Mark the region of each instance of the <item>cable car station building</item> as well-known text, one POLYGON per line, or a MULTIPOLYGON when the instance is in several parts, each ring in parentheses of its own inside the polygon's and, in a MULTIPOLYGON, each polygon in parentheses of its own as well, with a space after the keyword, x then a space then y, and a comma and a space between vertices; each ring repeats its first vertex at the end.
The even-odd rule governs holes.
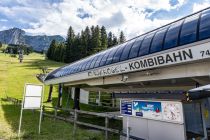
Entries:
POLYGON ((210 108, 209 95, 210 88, 200 88, 200 90, 192 89, 197 87, 206 85, 210 83, 210 9, 208 8, 146 33, 121 44, 86 58, 52 71, 45 79, 45 84, 49 85, 60 84, 67 86, 77 87, 75 93, 80 91, 77 89, 82 87, 91 90, 101 90, 109 92, 114 92, 115 97, 121 98, 121 113, 123 116, 123 130, 126 132, 130 131, 130 135, 147 140, 181 140, 197 138, 204 139, 208 139, 207 131, 210 127, 210 118, 209 114, 210 108))

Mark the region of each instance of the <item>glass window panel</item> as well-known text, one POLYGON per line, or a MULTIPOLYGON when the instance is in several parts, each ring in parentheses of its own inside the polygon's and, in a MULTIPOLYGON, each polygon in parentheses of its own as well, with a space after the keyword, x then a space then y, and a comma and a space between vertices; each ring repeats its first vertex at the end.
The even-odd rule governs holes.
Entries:
POLYGON ((155 32, 152 33, 147 35, 144 39, 140 48, 139 55, 137 56, 143 56, 149 54, 149 50, 153 36, 154 36, 155 32))
POLYGON ((74 71, 74 66, 75 65, 71 64, 71 75, 74 71))
POLYGON ((76 67, 74 65, 72 73, 73 75, 75 72, 76 67))
POLYGON ((68 69, 68 74, 71 74, 72 68, 70 66, 68 69))
POLYGON ((80 61, 80 65, 78 71, 78 72, 82 72, 81 71, 83 64, 83 60, 81 63, 80 61))
POLYGON ((60 70, 60 76, 63 76, 64 74, 64 70, 60 70))
POLYGON ((126 46, 126 43, 123 43, 123 45, 122 43, 120 47, 119 45, 119 48, 116 52, 113 58, 112 64, 113 63, 119 62, 120 57, 122 53, 122 52, 126 46))
POLYGON ((82 66, 81 71, 84 71, 88 63, 89 61, 90 63, 90 57, 88 58, 86 58, 85 62, 84 60, 84 65, 82 66))
POLYGON ((120 61, 123 61, 128 59, 129 53, 135 41, 135 39, 132 40, 128 42, 123 50, 122 55, 121 53, 120 61))
POLYGON ((77 64, 75 64, 74 71, 74 73, 77 73, 77 70, 79 65, 77 64))
POLYGON ((85 62, 88 60, 84 59, 81 64, 81 67, 79 71, 80 71, 80 72, 84 70, 87 63, 85 62))
POLYGON ((77 71, 80 72, 82 67, 83 61, 80 61, 79 66, 77 71))
POLYGON ((178 21, 172 24, 169 28, 166 34, 164 45, 164 49, 167 49, 175 47, 178 45, 178 38, 181 26, 181 25, 183 22, 183 20, 179 21, 178 21))
POLYGON ((138 52, 141 45, 142 41, 144 38, 144 36, 141 36, 137 38, 135 42, 130 51, 129 55, 129 59, 132 58, 134 58, 138 56, 138 52))
POLYGON ((153 39, 150 49, 150 53, 152 53, 157 52, 162 50, 164 38, 167 30, 169 27, 167 27, 169 26, 165 27, 161 29, 158 30, 153 39))
POLYGON ((90 65, 89 69, 92 69, 93 68, 96 61, 98 57, 98 55, 95 57, 94 57, 90 65))
POLYGON ((201 16, 199 30, 199 40, 210 38, 210 9, 203 11, 201 16))
POLYGON ((108 55, 106 62, 106 65, 111 64, 113 58, 115 54, 120 47, 118 46, 116 46, 116 47, 112 49, 113 50, 109 53, 109 57, 108 55))
POLYGON ((101 52, 99 56, 94 65, 94 69, 95 68, 99 67, 101 60, 107 51, 102 51, 104 52, 101 52))
POLYGON ((69 74, 72 74, 73 70, 73 66, 71 65, 70 64, 70 69, 69 74))
POLYGON ((68 75, 68 68, 65 68, 65 70, 64 75, 68 75))
POLYGON ((85 66, 85 70, 88 70, 95 56, 96 55, 92 56, 91 56, 87 63, 86 68, 85 66))
POLYGON ((114 48, 112 48, 106 51, 106 52, 102 58, 100 64, 100 66, 104 66, 106 62, 106 60, 109 55, 109 52, 110 54, 113 49, 114 48))
POLYGON ((76 64, 75 73, 79 72, 80 63, 79 62, 76 62, 75 66, 76 64))
POLYGON ((182 26, 180 37, 180 45, 182 45, 196 41, 197 30, 197 26, 199 17, 199 15, 197 14, 190 17, 187 17, 184 22, 182 26))

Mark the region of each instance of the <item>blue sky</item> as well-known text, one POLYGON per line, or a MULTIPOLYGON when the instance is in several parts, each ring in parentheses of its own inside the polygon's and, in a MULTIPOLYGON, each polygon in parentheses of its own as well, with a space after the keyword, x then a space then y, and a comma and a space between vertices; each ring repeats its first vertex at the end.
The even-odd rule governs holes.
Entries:
POLYGON ((79 32, 87 26, 96 25, 104 25, 107 29, 107 31, 111 31, 118 35, 121 29, 124 31, 128 39, 134 37, 143 33, 171 22, 177 19, 192 13, 210 6, 210 0, 0 0, 0 30, 3 30, 11 28, 16 27, 20 28, 24 30, 29 34, 35 35, 40 34, 53 35, 57 34, 65 37, 68 28, 71 24, 75 30, 75 32, 79 32))

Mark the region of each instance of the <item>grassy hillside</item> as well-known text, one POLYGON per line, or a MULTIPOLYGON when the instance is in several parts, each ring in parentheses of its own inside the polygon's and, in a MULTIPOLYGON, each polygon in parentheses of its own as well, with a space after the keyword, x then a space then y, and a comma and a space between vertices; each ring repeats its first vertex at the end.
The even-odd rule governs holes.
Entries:
MULTIPOLYGON (((7 96, 22 99, 23 91, 25 83, 40 83, 36 78, 36 74, 41 73, 40 66, 46 66, 51 68, 55 68, 64 64, 58 63, 44 59, 42 55, 34 53, 24 57, 23 63, 19 63, 17 58, 13 58, 7 55, 0 53, 0 98, 4 98, 7 96)), ((43 122, 42 127, 41 135, 38 135, 38 129, 39 111, 32 112, 31 110, 25 110, 23 116, 23 123, 22 130, 21 139, 37 139, 68 140, 72 139, 72 128, 73 128, 72 124, 65 123, 61 121, 54 121, 46 117, 43 122)), ((17 133, 19 120, 20 110, 20 106, 16 106, 10 103, 6 102, 2 100, 0 103, 0 139, 17 139, 17 133)), ((79 129, 78 134, 76 139, 82 140, 99 139, 103 137, 101 133, 96 133, 87 130, 79 129)), ((49 87, 45 86, 45 94, 46 96, 49 90, 49 87)), ((57 92, 54 88, 53 97, 57 97, 57 92)), ((45 96, 45 102, 47 97, 45 96)))

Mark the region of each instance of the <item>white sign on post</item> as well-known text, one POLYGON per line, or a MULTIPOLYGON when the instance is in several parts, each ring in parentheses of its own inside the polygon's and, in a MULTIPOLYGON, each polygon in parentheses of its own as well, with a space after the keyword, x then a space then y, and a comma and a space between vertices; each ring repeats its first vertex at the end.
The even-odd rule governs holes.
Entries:
POLYGON ((44 90, 43 85, 27 84, 25 84, 25 88, 23 98, 21 110, 20 119, 19 125, 18 136, 20 135, 20 131, 22 122, 22 113, 24 109, 40 109, 40 113, 39 128, 39 132, 40 134, 41 124, 42 110, 43 94, 44 93, 43 90, 44 90))

